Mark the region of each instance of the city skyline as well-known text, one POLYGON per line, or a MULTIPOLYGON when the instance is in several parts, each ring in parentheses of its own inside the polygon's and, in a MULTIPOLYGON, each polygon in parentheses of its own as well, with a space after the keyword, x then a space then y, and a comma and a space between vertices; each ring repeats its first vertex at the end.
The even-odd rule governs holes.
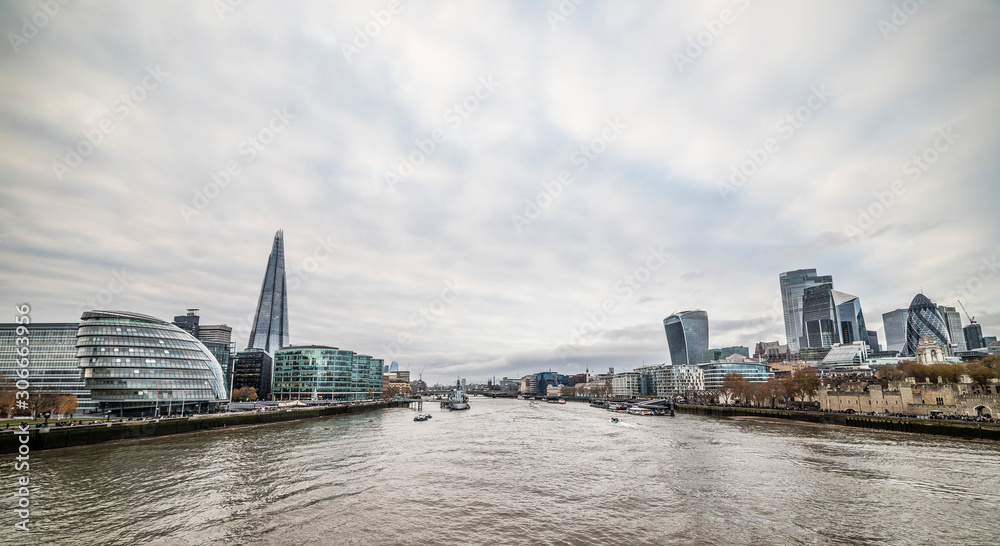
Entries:
MULTIPOLYGON (((185 12, 163 5, 66 5, 34 34, 0 47, 5 86, 0 91, 0 203, 0 305, 31 303, 33 322, 73 322, 88 310, 121 310, 165 319, 197 307, 208 324, 228 324, 239 349, 246 343, 261 287, 260 269, 275 231, 283 229, 291 342, 343 347, 423 372, 428 383, 556 370, 569 374, 671 361, 661 322, 674 309, 703 308, 711 318, 712 348, 786 339, 778 274, 812 267, 863 301, 868 327, 889 343, 880 318, 923 294, 937 305, 957 308, 959 298, 988 337, 1000 332, 1000 225, 990 206, 1000 197, 997 116, 1000 7, 994 4, 922 5, 900 25, 892 1, 845 7, 721 2, 694 6, 580 5, 562 20, 548 16, 558 5, 397 6, 369 2, 293 12, 278 6, 243 4, 221 15, 211 5, 185 12)), ((0 8, 6 33, 22 34, 38 5, 17 2, 0 8)))

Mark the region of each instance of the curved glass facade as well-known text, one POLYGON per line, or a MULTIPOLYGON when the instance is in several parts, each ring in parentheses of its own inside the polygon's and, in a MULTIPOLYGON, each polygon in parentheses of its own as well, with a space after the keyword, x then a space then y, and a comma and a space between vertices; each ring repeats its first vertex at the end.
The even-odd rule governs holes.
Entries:
POLYGON ((908 310, 906 328, 906 348, 905 356, 915 356, 919 338, 926 336, 932 337, 946 353, 950 354, 951 341, 949 335, 947 325, 937 306, 922 294, 917 294, 912 301, 908 310))
POLYGON ((132 414, 144 413, 152 416, 158 407, 163 414, 169 411, 207 411, 228 400, 222 368, 212 354, 200 341, 171 323, 146 315, 114 311, 91 311, 83 313, 76 335, 77 356, 86 386, 100 409, 132 414))
POLYGON ((724 378, 727 373, 740 373, 748 382, 765 382, 773 376, 773 374, 768 366, 762 364, 727 362, 718 362, 698 365, 704 376, 704 388, 707 390, 716 390, 721 388, 724 378))
POLYGON ((707 312, 700 310, 688 310, 673 314, 664 319, 664 325, 672 365, 691 365, 699 363, 709 347, 709 329, 707 312))

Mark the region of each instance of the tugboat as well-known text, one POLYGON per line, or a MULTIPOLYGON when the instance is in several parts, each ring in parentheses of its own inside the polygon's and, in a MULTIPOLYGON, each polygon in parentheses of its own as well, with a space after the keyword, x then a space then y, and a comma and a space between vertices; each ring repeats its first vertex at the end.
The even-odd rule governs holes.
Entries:
POLYGON ((447 400, 441 403, 441 407, 451 410, 465 410, 470 409, 468 396, 461 388, 460 382, 457 381, 455 389, 453 389, 447 400))

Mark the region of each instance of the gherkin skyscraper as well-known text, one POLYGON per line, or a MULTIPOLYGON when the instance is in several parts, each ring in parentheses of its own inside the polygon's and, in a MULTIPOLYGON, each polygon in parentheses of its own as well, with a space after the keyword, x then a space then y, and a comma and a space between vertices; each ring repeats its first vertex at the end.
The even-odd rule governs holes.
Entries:
POLYGON ((260 294, 247 349, 260 349, 271 355, 278 349, 289 345, 289 336, 287 298, 283 240, 283 232, 279 229, 275 235, 260 294))

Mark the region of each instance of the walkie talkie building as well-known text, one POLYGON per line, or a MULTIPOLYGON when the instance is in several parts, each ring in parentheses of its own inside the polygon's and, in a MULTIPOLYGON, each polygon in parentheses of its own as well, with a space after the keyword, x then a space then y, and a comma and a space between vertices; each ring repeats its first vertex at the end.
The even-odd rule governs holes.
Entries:
POLYGON ((664 319, 664 325, 672 365, 693 365, 700 362, 709 345, 709 328, 707 314, 704 310, 686 310, 671 315, 664 319))

